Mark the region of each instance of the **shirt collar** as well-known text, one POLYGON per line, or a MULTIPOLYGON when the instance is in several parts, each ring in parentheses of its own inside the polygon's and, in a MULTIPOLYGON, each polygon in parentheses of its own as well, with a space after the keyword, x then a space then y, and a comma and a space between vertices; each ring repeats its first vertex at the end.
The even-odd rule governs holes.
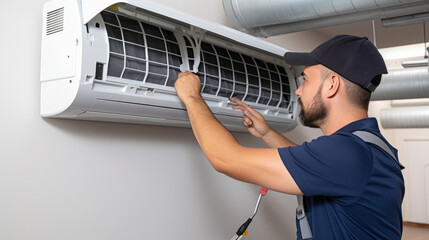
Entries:
POLYGON ((340 132, 353 132, 358 130, 362 130, 380 133, 377 121, 375 118, 364 118, 351 123, 350 123, 337 131, 337 133, 340 132))

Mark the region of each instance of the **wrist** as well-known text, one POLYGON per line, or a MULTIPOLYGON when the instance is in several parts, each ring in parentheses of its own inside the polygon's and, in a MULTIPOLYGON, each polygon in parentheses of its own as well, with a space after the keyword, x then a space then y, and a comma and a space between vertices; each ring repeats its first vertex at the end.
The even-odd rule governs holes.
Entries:
POLYGON ((193 104, 198 104, 205 103, 203 97, 202 99, 201 95, 197 95, 199 96, 190 96, 183 100, 183 102, 185 105, 187 107, 193 104))
POLYGON ((262 135, 261 139, 265 142, 269 142, 269 141, 272 137, 274 133, 275 135, 275 131, 272 128, 268 126, 268 128, 267 132, 263 135, 262 135))

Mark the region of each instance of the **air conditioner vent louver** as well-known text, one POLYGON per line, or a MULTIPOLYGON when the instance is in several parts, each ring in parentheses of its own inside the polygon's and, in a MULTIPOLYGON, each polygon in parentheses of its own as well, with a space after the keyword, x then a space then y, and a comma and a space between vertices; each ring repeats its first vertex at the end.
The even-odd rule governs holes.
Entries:
MULTIPOLYGON (((109 41, 110 53, 107 76, 141 82, 173 87, 179 73, 182 61, 178 37, 171 31, 120 15, 115 12, 103 11, 101 15, 105 23, 109 41)), ((283 108, 288 108, 290 101, 290 91, 289 80, 284 67, 255 58, 242 53, 221 47, 202 40, 200 53, 201 61, 197 74, 200 78, 202 87, 202 93, 215 96, 228 98, 233 97, 259 105, 283 108)), ((190 67, 194 65, 194 55, 191 43, 188 38, 184 37, 190 67)))
POLYGON ((63 31, 64 23, 64 7, 48 12, 46 18, 46 34, 47 36, 50 35, 63 31))

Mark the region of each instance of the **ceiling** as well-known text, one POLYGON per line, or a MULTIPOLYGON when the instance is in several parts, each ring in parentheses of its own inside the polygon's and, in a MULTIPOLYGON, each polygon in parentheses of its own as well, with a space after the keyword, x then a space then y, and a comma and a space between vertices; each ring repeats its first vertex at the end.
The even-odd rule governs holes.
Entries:
MULTIPOLYGON (((394 27, 388 28, 384 28, 381 24, 381 20, 375 20, 375 28, 376 44, 379 49, 384 48, 400 46, 412 44, 423 43, 424 39, 423 23, 394 27)), ((373 29, 373 25, 372 21, 364 21, 366 22, 361 22, 330 27, 317 29, 316 31, 330 38, 338 34, 348 34, 360 36, 365 36, 369 38, 374 43, 373 29)), ((429 24, 425 24, 427 39, 429 32, 429 24)))
MULTIPOLYGON (((384 58, 388 69, 393 69, 402 68, 402 62, 406 61, 423 60, 426 53, 424 44, 424 26, 426 30, 426 43, 429 39, 429 23, 424 25, 420 23, 388 28, 384 28, 381 23, 380 19, 374 20, 375 28, 376 46, 380 51, 384 58)), ((372 20, 350 24, 347 24, 313 30, 329 38, 330 38, 338 34, 348 34, 360 36, 365 36, 374 43, 373 24, 372 20)), ((428 43, 426 47, 429 47, 428 43)))

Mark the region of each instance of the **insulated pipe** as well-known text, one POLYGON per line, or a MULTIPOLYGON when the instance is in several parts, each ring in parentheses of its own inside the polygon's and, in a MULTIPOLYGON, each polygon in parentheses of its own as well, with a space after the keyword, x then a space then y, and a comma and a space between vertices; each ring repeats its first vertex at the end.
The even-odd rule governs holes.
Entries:
POLYGON ((419 106, 429 106, 429 98, 425 98, 423 99, 414 99, 396 100, 392 100, 391 102, 391 106, 394 107, 402 107, 419 106))
POLYGON ((387 74, 382 76, 382 79, 380 84, 372 95, 371 100, 385 100, 402 99, 425 98, 429 98, 429 76, 427 67, 420 67, 416 68, 411 68, 396 70, 392 70, 387 74))
POLYGON ((380 9, 370 10, 363 12, 359 12, 315 19, 306 20, 289 23, 258 27, 247 29, 248 33, 260 37, 266 37, 295 32, 315 29, 346 24, 382 18, 388 18, 401 15, 407 15, 429 10, 429 1, 424 3, 419 3, 401 6, 396 6, 380 9))
POLYGON ((423 107, 419 106, 417 107, 407 107, 395 108, 384 110, 382 110, 380 114, 381 124, 383 128, 429 128, 429 107, 423 107))
POLYGON ((401 16, 397 17, 382 19, 382 26, 386 28, 406 25, 419 23, 428 22, 429 20, 429 13, 425 11, 425 13, 414 14, 405 16, 401 16))
POLYGON ((287 23, 332 16, 336 16, 349 13, 371 10, 414 2, 420 2, 423 0, 407 0, 403 1, 393 0, 376 1, 372 0, 326 0, 322 1, 318 0, 238 0, 223 0, 225 11, 235 14, 227 18, 235 17, 241 27, 250 28, 287 23))
POLYGON ((401 16, 416 13, 424 12, 429 10, 429 2, 422 0, 333 0, 326 1, 314 0, 291 0, 287 1, 281 0, 223 0, 224 9, 226 14, 232 25, 236 28, 254 35, 266 37, 287 33, 356 22, 374 19, 401 16))

